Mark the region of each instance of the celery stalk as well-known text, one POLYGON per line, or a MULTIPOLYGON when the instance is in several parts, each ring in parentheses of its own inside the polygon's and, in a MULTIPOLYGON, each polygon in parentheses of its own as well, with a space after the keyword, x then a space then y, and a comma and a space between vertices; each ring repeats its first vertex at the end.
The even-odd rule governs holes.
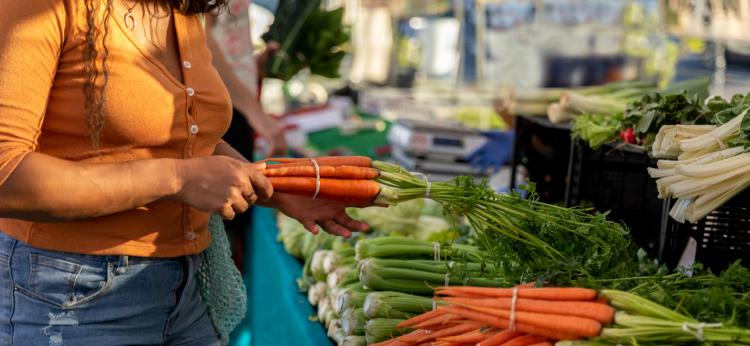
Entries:
POLYGON ((366 319, 362 308, 358 308, 354 309, 346 309, 341 317, 341 326, 343 331, 345 335, 364 335, 365 329, 366 319))
POLYGON ((368 320, 365 326, 365 334, 367 343, 370 344, 381 342, 391 339, 411 331, 409 328, 399 328, 396 326, 404 320, 402 319, 391 319, 377 318, 375 319, 368 320))
POLYGON ((409 318, 415 315, 423 313, 432 309, 433 303, 432 298, 419 296, 398 292, 385 291, 383 292, 373 292, 368 294, 364 302, 363 306, 365 317, 370 319, 375 318, 409 318))

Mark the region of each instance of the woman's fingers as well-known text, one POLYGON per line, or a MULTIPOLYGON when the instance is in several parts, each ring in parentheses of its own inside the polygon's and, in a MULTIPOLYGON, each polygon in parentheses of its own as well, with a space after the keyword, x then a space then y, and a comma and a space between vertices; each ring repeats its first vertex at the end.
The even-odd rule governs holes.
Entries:
POLYGON ((269 180, 262 174, 258 171, 247 165, 247 173, 254 190, 257 195, 261 198, 265 200, 269 199, 273 194, 273 187, 269 180))
POLYGON ((316 220, 304 220, 302 223, 305 229, 312 233, 317 235, 318 234, 320 230, 315 221, 316 220))
POLYGON ((327 232, 331 234, 343 236, 343 237, 347 238, 351 237, 351 231, 345 227, 339 224, 335 220, 330 219, 330 220, 321 221, 320 223, 323 228, 327 232))
POLYGON ((220 215, 226 220, 233 220, 236 214, 232 206, 232 204, 225 204, 220 212, 220 215))
POLYGON ((237 196, 237 198, 234 198, 234 202, 232 203, 232 207, 236 214, 239 214, 245 212, 249 207, 249 201, 244 198, 244 196, 237 196))
POLYGON ((335 221, 341 225, 351 230, 358 231, 369 231, 369 225, 364 222, 359 221, 355 220, 348 216, 345 211, 340 212, 342 213, 337 214, 334 218, 335 221))

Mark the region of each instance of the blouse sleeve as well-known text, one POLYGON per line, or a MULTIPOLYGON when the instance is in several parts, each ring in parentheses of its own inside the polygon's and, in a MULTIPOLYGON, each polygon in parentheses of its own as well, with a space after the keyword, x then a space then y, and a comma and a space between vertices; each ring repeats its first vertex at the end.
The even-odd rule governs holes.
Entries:
POLYGON ((68 23, 66 0, 0 0, 0 10, 3 14, 3 18, 0 22, 0 94, 0 184, 5 182, 25 156, 36 149, 49 95, 53 82, 68 23))

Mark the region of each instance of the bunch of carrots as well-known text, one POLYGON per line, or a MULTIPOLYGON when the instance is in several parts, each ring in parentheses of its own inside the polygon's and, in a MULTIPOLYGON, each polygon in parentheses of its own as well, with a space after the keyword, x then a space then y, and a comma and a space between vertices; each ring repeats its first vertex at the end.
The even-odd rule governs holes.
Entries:
POLYGON ((436 299, 439 305, 436 309, 414 317, 401 323, 398 327, 415 329, 411 332, 376 345, 379 346, 408 346, 423 345, 446 346, 477 345, 486 346, 498 345, 507 346, 551 345, 558 340, 577 340, 599 336, 604 325, 610 324, 614 321, 615 309, 598 297, 598 293, 594 290, 582 288, 534 288, 527 285, 522 285, 515 288, 494 288, 463 286, 443 287, 436 290, 436 299))
POLYGON ((317 198, 338 200, 353 203, 372 203, 379 194, 381 185, 374 180, 380 175, 380 171, 372 166, 372 161, 369 157, 359 156, 339 156, 335 157, 320 157, 312 159, 304 158, 271 158, 261 161, 256 166, 271 182, 275 191, 313 197, 318 188, 317 198))

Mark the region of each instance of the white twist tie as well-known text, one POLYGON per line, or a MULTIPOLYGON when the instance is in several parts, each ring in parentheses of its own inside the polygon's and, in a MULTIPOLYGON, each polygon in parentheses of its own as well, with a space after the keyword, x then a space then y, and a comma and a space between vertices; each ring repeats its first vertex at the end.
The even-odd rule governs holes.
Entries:
POLYGON ((439 242, 433 242, 433 255, 434 261, 440 261, 441 259, 441 247, 439 242))
POLYGON ((310 160, 315 168, 316 176, 316 181, 315 192, 312 198, 312 199, 316 199, 318 197, 320 190, 321 185, 320 168, 317 162, 314 158, 310 158, 310 160))
POLYGON ((682 330, 687 333, 693 334, 698 341, 704 341, 704 328, 720 328, 724 325, 721 323, 707 323, 701 322, 697 324, 691 324, 685 321, 682 325, 682 330))
POLYGON ((420 172, 409 172, 413 175, 422 180, 424 180, 426 185, 424 198, 428 199, 430 198, 431 182, 428 177, 428 176, 420 172))
POLYGON ((511 331, 515 331, 516 307, 516 305, 518 297, 518 288, 514 287, 512 291, 512 296, 510 313, 509 320, 509 328, 511 331))
POLYGON ((444 279, 444 286, 449 286, 449 273, 446 273, 444 279))

